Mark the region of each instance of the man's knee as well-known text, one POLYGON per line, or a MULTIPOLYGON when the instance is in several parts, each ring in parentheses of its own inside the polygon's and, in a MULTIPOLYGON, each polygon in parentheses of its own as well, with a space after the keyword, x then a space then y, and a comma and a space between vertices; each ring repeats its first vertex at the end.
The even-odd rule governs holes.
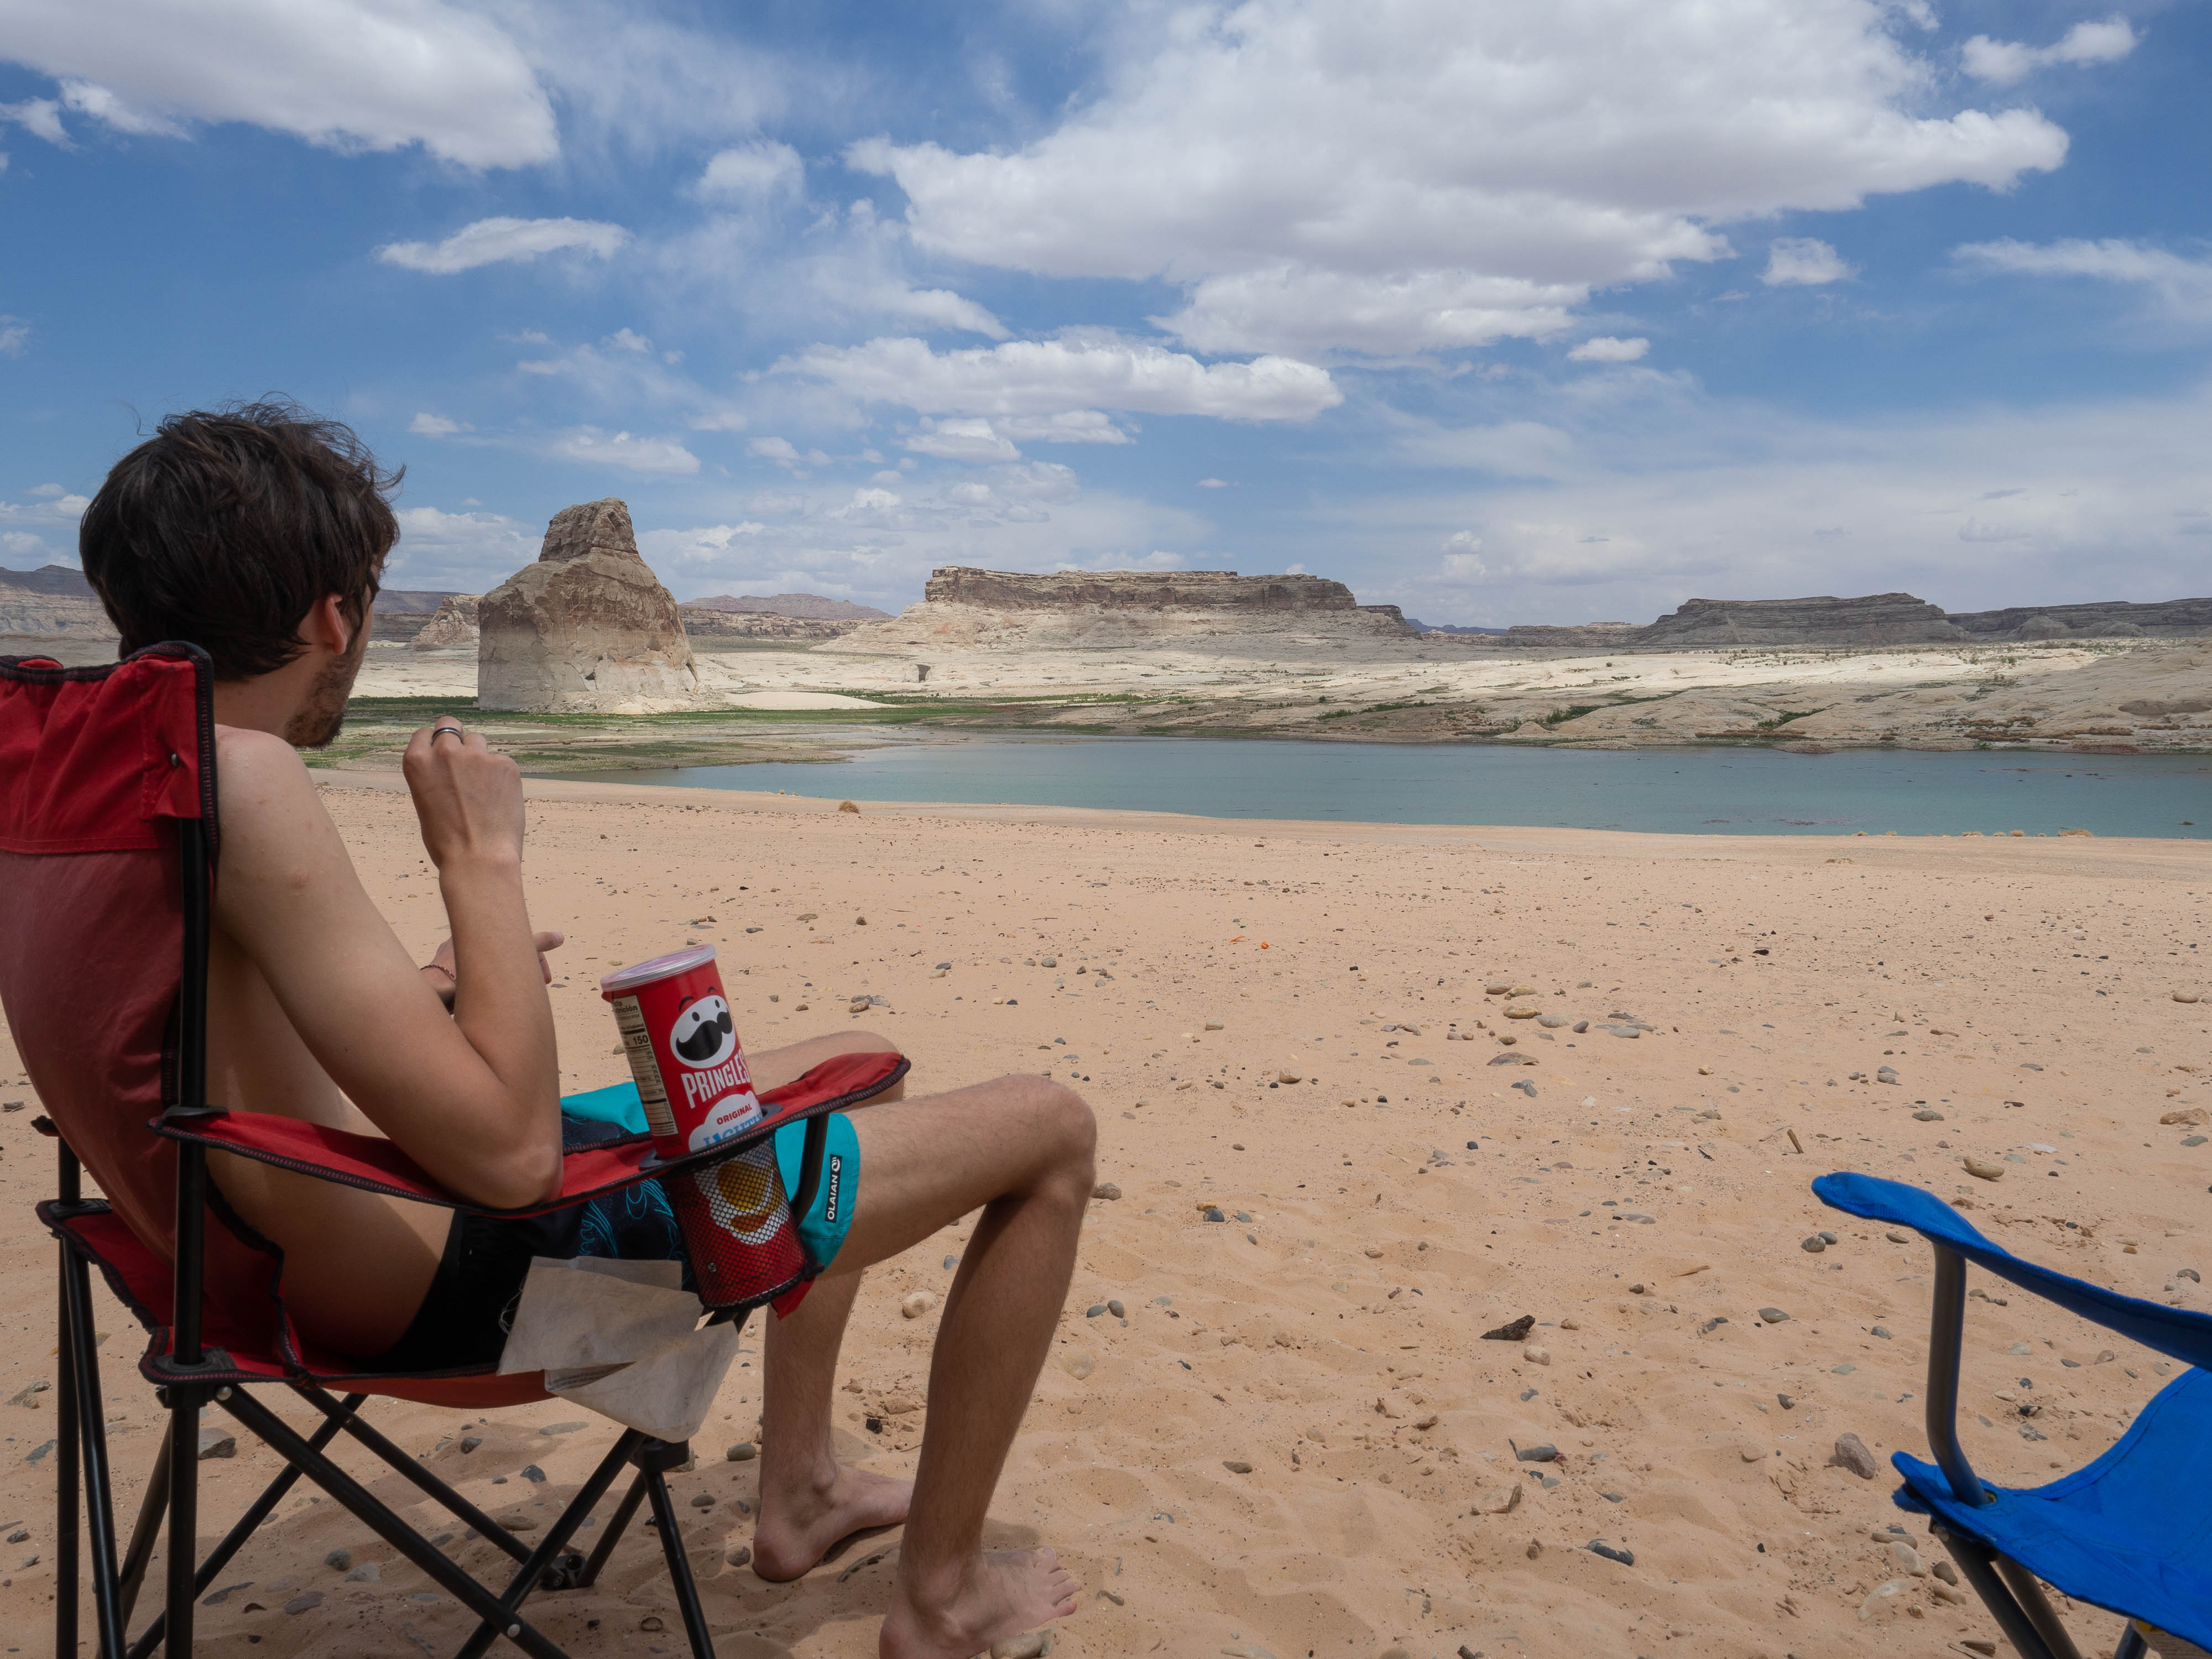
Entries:
POLYGON ((1066 1085, 1044 1077, 1030 1075, 1017 1079, 1024 1088, 1024 1104, 1036 1132, 1055 1169, 1089 1184, 1097 1145, 1096 1114, 1080 1095, 1066 1085))

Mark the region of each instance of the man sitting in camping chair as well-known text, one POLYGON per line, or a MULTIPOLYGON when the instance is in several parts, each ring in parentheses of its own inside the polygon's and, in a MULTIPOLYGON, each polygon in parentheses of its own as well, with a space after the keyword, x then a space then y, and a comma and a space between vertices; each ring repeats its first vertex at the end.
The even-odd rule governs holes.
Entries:
MULTIPOLYGON (((518 769, 456 719, 415 732, 404 766, 453 933, 431 965, 415 965, 363 887, 299 753, 336 736, 368 639, 380 570, 398 532, 385 476, 348 430, 279 404, 174 416, 117 465, 83 518, 82 564, 131 652, 161 641, 191 641, 211 655, 222 827, 214 896, 209 1009, 210 1103, 386 1136, 451 1193, 491 1209, 525 1209, 559 1193, 563 1138, 554 1026, 543 956, 562 935, 532 931, 522 874, 524 812, 518 769)), ((823 1191, 799 1226, 821 1279, 766 1337, 761 1510, 753 1541, 755 1569, 769 1579, 795 1579, 854 1530, 907 1521, 896 1589, 880 1638, 884 1655, 964 1656, 1073 1609, 1076 1585, 1049 1550, 985 1554, 979 1541, 988 1504, 1060 1312, 1092 1178, 1093 1117, 1077 1096, 1041 1078, 1017 1075, 920 1100, 878 1104, 831 1124, 830 1146, 842 1159, 841 1212, 825 1226, 823 1191), (837 1353, 863 1270, 981 1209, 946 1301, 930 1380, 928 1429, 914 1484, 839 1467, 830 1449, 831 1389, 837 1353)), ((495 1360, 532 1256, 673 1252, 674 1229, 629 1238, 617 1213, 577 1206, 526 1220, 450 1213, 217 1152, 210 1172, 231 1210, 283 1251, 286 1300, 303 1333, 327 1348, 418 1373, 495 1360)), ((838 1053, 892 1048, 861 1031, 748 1055, 757 1087, 768 1091, 838 1053)))

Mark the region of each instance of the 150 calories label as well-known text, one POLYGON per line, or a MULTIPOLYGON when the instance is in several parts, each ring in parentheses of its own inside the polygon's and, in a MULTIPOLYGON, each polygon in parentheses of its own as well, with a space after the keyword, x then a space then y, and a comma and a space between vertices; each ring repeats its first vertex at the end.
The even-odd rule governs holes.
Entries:
POLYGON ((664 1143, 676 1137, 676 1127, 647 1026, 635 995, 616 998, 612 1004, 618 1030, 652 1136, 664 1143))

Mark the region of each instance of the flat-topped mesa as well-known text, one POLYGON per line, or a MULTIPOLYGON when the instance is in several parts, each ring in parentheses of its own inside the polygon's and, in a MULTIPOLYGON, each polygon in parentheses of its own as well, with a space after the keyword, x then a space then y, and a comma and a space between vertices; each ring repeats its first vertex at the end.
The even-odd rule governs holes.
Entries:
POLYGON ((540 712, 660 713, 700 706, 698 673, 676 601, 639 556, 626 503, 610 498, 564 508, 550 522, 539 557, 484 596, 478 605, 478 702, 484 708, 540 712))
POLYGON ((2011 608, 1974 613, 1950 613, 1948 619, 1979 640, 2132 637, 2199 637, 2212 635, 2212 599, 2198 598, 2148 603, 2118 601, 2011 608))
POLYGON ((927 646, 1012 648, 1118 647, 1200 639, 1232 640, 1241 635, 1405 641, 1418 637, 1395 605, 1359 605, 1348 586, 1331 580, 1301 574, 1241 575, 1232 571, 1008 573, 951 566, 933 572, 922 602, 887 622, 866 623, 829 648, 866 650, 927 646))
POLYGON ((1815 647, 1825 646, 1883 646, 1965 640, 1967 632, 1947 618, 1941 608, 1903 592, 1852 598, 1822 596, 1791 599, 1729 601, 1692 599, 1638 632, 1632 643, 1643 649, 1689 648, 1738 646, 1815 647))

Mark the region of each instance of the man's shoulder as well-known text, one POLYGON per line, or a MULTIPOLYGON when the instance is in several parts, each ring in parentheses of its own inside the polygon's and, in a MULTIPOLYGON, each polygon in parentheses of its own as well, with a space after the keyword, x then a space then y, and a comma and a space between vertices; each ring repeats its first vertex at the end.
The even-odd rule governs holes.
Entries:
POLYGON ((227 820, 275 804, 296 807, 317 798, 313 782, 298 750, 279 736, 255 729, 217 725, 215 729, 218 778, 223 814, 227 820))

